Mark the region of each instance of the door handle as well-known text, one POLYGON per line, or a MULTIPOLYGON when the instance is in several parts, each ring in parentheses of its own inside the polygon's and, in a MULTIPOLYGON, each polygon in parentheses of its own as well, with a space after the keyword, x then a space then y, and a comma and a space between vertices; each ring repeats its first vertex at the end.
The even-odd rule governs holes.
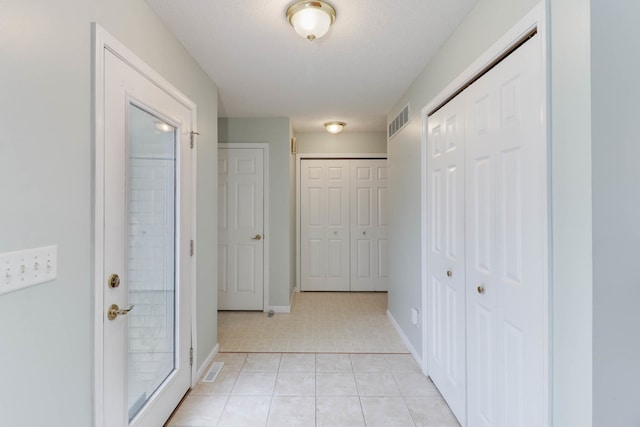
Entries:
POLYGON ((261 240, 262 238, 263 237, 259 234, 256 234, 256 236, 251 238, 253 239, 251 240, 261 240))
POLYGON ((113 304, 109 307, 108 314, 108 319, 111 320, 115 320, 118 316, 119 315, 127 315, 134 307, 134 305, 131 305, 121 310, 117 304, 113 304))

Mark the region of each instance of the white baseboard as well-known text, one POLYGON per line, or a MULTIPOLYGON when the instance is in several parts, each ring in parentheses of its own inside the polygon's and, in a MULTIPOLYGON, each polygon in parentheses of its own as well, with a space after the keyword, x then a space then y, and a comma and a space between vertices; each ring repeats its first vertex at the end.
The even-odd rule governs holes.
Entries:
POLYGON ((386 314, 391 323, 395 329, 398 333, 401 339, 405 345, 409 350, 411 354, 418 364, 422 370, 424 369, 422 360, 419 356, 419 353, 415 349, 408 338, 403 331, 389 310, 387 310, 386 314))
POLYGON ((291 305, 286 305, 288 306, 267 306, 265 310, 265 312, 269 312, 269 311, 273 310, 274 313, 290 313, 291 311, 291 305))
POLYGON ((196 372, 196 380, 194 385, 198 383, 203 377, 207 372, 214 358, 219 351, 219 343, 217 343, 196 372))

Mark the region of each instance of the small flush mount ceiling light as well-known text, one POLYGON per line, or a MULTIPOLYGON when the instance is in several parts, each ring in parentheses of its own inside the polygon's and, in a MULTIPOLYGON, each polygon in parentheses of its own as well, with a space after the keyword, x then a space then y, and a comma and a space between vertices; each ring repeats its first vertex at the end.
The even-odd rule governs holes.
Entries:
POLYGON ((296 2, 289 7, 286 12, 286 17, 297 33, 308 40, 312 41, 325 35, 328 31, 332 23, 335 21, 336 15, 335 9, 329 4, 323 1, 316 1, 302 0, 296 2))
POLYGON ((341 132, 346 124, 345 122, 335 121, 332 121, 324 123, 324 125, 327 131, 332 134, 337 134, 341 132))

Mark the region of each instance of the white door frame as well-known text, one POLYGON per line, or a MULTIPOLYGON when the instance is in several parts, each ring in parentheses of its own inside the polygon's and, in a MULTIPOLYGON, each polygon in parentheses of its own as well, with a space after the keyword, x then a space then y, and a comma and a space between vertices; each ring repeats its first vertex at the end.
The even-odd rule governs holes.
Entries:
POLYGON ((293 292, 300 292, 301 278, 301 224, 300 220, 301 216, 301 208, 300 203, 301 197, 301 161, 304 159, 387 159, 387 153, 297 153, 296 156, 295 172, 296 176, 296 190, 295 194, 296 200, 296 286, 293 292))
POLYGON ((264 242, 263 251, 263 312, 268 312, 271 308, 269 302, 269 248, 270 244, 269 221, 269 178, 270 174, 269 163, 269 143, 251 143, 225 142, 218 144, 218 149, 222 148, 237 149, 263 149, 263 171, 264 176, 263 181, 263 221, 264 223, 262 237, 264 242))
MULTIPOLYGON (((108 50, 191 111, 191 128, 194 132, 197 128, 197 109, 195 104, 115 38, 96 23, 92 23, 93 51, 93 127, 94 157, 93 170, 94 190, 93 194, 94 214, 94 243, 93 247, 94 255, 94 369, 93 373, 94 389, 94 427, 104 427, 104 395, 103 322, 105 317, 104 308, 104 204, 104 155, 105 151, 104 122, 105 111, 104 106, 104 51, 108 50)), ((196 253, 190 258, 190 283, 182 284, 191 287, 191 297, 189 303, 191 340, 194 356, 194 360, 191 369, 191 387, 197 382, 195 357, 197 353, 196 328, 196 253)), ((195 240, 196 230, 196 210, 197 144, 191 149, 190 229, 191 239, 195 240)))
MULTIPOLYGON (((422 264, 421 274, 422 306, 422 334, 423 374, 428 375, 427 357, 428 333, 429 325, 427 313, 428 307, 428 273, 429 265, 427 257, 427 235, 428 231, 427 204, 427 158, 428 114, 446 100, 473 81, 475 77, 492 64, 527 34, 537 28, 537 37, 541 37, 541 66, 544 71, 542 79, 543 95, 541 93, 543 109, 540 113, 543 128, 548 129, 549 92, 548 79, 547 46, 547 26, 545 16, 544 3, 540 3, 486 51, 421 110, 422 126, 421 157, 421 242, 422 264)), ((546 279, 547 294, 544 303, 544 312, 545 324, 543 328, 545 347, 542 352, 548 355, 545 365, 546 380, 544 382, 550 386, 545 390, 546 415, 551 421, 551 342, 550 338, 551 316, 550 307, 552 282, 549 273, 549 267, 551 263, 549 242, 551 234, 549 225, 550 221, 551 191, 549 187, 550 179, 550 148, 549 132, 544 132, 547 137, 546 146, 547 156, 544 188, 546 189, 545 208, 547 215, 544 219, 544 228, 548 231, 543 238, 544 244, 543 252, 547 261, 543 275, 546 279)))

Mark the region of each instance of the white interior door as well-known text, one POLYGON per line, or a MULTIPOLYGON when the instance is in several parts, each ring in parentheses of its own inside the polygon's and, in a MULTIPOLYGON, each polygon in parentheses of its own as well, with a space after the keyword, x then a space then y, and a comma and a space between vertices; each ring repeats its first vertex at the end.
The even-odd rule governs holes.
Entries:
POLYGON ((300 196, 301 228, 301 291, 349 291, 349 271, 350 265, 349 242, 350 238, 349 219, 349 162, 345 160, 321 160, 303 159, 301 163, 301 192, 300 196))
POLYGON ((427 203, 427 214, 429 227, 427 237, 428 281, 427 288, 429 305, 427 359, 428 373, 458 419, 464 424, 466 417, 466 382, 465 267, 464 191, 465 173, 464 156, 465 142, 464 99, 458 96, 429 117, 427 152, 428 157, 427 164, 429 192, 427 203))
POLYGON ((219 148, 219 181, 218 197, 219 203, 218 216, 219 232, 218 263, 218 306, 220 310, 264 310, 264 185, 265 157, 263 148, 219 148))
POLYGON ((542 125, 542 77, 540 36, 528 41, 467 90, 466 153, 467 304, 468 364, 468 425, 488 427, 542 426, 547 424, 544 389, 548 387, 545 364, 547 348, 545 342, 545 244, 546 216, 545 199, 546 153, 544 129, 542 125))
POLYGON ((97 179, 104 181, 104 211, 97 217, 104 216, 104 310, 103 323, 104 373, 104 426, 158 426, 164 423, 190 386, 191 372, 189 353, 191 345, 190 330, 190 270, 191 170, 189 141, 193 110, 178 101, 109 51, 104 51, 104 166, 104 176, 97 179))
POLYGON ((388 286, 387 205, 387 173, 386 160, 380 159, 356 159, 350 161, 350 200, 351 266, 350 270, 351 276, 350 287, 351 291, 386 291, 388 286))

